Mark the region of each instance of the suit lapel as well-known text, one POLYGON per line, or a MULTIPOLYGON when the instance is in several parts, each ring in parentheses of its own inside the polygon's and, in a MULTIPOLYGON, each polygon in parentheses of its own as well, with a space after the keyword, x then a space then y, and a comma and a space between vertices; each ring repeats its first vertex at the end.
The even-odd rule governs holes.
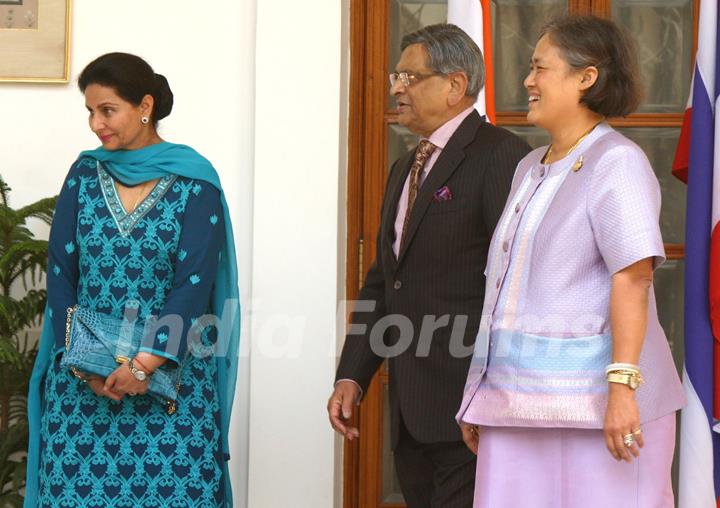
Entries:
MULTIPOLYGON (((427 209, 431 203, 435 192, 449 179, 465 157, 464 148, 475 139, 477 130, 484 120, 477 112, 473 111, 460 125, 445 146, 420 189, 411 213, 407 231, 405 244, 399 253, 398 264, 402 261, 405 253, 409 247, 427 209)), ((395 204, 397 208, 398 194, 395 204)))

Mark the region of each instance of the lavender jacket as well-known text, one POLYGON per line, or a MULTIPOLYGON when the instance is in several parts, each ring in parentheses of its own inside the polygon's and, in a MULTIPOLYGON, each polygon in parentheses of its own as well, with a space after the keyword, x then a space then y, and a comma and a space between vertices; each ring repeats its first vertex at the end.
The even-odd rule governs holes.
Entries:
MULTIPOLYGON (((607 384, 603 369, 612 360, 609 309, 612 274, 644 258, 653 257, 656 269, 666 260, 658 222, 661 196, 658 182, 643 151, 636 145, 603 122, 568 156, 549 165, 540 162, 548 147, 536 148, 519 163, 507 203, 490 245, 483 314, 461 406, 456 420, 474 424, 508 426, 602 428, 607 400, 607 384)), ((647 330, 639 362, 646 382, 636 392, 642 423, 653 420, 681 408, 686 402, 666 337, 658 321, 654 291, 650 291, 647 330)))

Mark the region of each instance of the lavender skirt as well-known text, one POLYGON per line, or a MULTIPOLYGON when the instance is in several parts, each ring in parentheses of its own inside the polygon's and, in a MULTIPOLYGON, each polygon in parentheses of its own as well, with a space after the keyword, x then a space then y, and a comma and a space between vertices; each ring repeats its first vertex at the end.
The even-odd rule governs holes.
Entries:
POLYGON ((673 413, 642 425, 645 446, 640 450, 640 457, 630 464, 615 461, 607 451, 602 431, 570 428, 556 429, 482 426, 480 430, 474 504, 474 508, 606 508, 610 507, 635 508, 673 508, 674 502, 671 480, 671 469, 675 438, 675 414, 673 413))

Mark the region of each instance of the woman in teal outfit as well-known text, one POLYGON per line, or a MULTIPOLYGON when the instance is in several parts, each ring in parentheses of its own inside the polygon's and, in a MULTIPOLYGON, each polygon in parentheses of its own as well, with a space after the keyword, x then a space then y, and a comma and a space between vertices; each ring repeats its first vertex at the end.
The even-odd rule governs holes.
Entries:
POLYGON ((25 507, 232 507, 228 470, 228 425, 236 378, 240 319, 234 242, 227 207, 217 173, 208 161, 189 147, 163 141, 157 133, 157 123, 172 111, 173 97, 167 81, 138 56, 112 52, 98 58, 86 67, 78 80, 89 112, 90 127, 103 144, 99 149, 83 152, 72 166, 61 190, 50 236, 48 276, 48 301, 40 346, 29 393, 30 439, 25 507), (105 379, 95 376, 76 376, 59 364, 65 345, 66 309, 76 305, 120 318, 127 312, 142 317, 181 318, 182 334, 163 326, 155 329, 132 360, 134 371, 124 363, 105 379), (174 415, 146 393, 147 383, 137 371, 150 375, 161 366, 181 369, 181 383, 174 415), (198 318, 207 314, 215 315, 223 325, 202 332, 203 347, 189 347, 188 334, 198 318))

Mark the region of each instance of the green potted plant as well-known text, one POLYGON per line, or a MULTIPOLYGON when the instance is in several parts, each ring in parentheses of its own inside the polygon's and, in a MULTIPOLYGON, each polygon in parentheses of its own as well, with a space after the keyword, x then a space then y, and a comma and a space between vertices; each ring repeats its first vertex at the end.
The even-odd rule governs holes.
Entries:
POLYGON ((37 348, 35 341, 28 338, 27 328, 40 324, 46 301, 46 290, 34 288, 41 282, 47 263, 48 242, 34 237, 25 222, 33 217, 51 225, 57 197, 46 198, 16 210, 9 206, 10 188, 0 176, 0 508, 23 506, 22 492, 25 484, 25 453, 27 449, 28 431, 26 398, 29 380, 37 348))

